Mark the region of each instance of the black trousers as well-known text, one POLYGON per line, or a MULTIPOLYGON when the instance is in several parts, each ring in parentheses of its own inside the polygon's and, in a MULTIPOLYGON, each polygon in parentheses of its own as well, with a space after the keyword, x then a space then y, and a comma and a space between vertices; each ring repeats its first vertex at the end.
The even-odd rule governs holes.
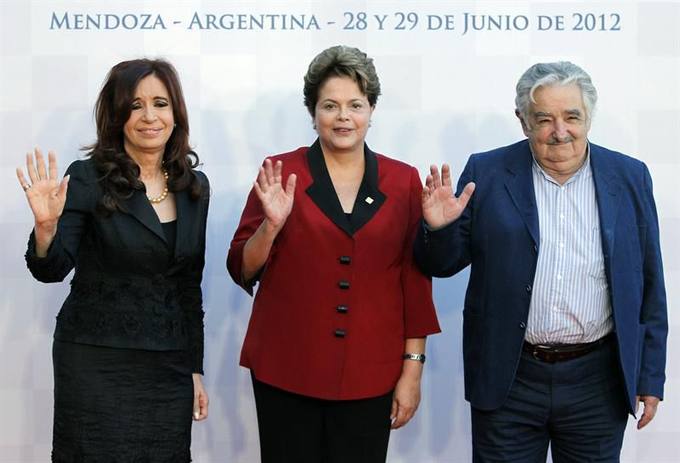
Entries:
POLYGON ((392 392, 379 397, 357 400, 340 401, 317 399, 288 392, 261 382, 252 376, 257 413, 262 463, 383 463, 386 459, 390 430, 390 414, 392 399, 392 392))
POLYGON ((618 462, 628 415, 628 405, 617 359, 617 349, 615 341, 609 341, 594 351, 576 359, 554 363, 546 363, 534 358, 529 353, 523 352, 519 364, 517 374, 506 401, 499 409, 488 411, 472 408, 473 462, 478 463, 545 463, 549 445, 554 463, 618 462))

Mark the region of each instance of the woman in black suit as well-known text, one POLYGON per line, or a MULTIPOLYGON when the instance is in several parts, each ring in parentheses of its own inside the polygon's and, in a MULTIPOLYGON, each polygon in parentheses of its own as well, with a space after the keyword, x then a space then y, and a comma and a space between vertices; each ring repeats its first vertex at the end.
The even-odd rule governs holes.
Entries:
POLYGON ((207 416, 208 398, 201 381, 203 348, 202 278, 209 185, 204 173, 194 170, 199 160, 189 147, 187 111, 175 69, 166 61, 140 59, 120 63, 111 70, 96 102, 97 141, 90 147, 87 160, 73 162, 60 182, 57 177, 56 155, 50 151, 47 169, 42 153, 37 149, 26 157, 27 180, 21 168, 16 171, 36 221, 26 254, 27 265, 35 278, 46 283, 60 281, 75 267, 70 292, 57 317, 53 348, 54 380, 54 420, 52 462, 88 462, 99 461, 190 462, 191 419, 202 420, 207 416))

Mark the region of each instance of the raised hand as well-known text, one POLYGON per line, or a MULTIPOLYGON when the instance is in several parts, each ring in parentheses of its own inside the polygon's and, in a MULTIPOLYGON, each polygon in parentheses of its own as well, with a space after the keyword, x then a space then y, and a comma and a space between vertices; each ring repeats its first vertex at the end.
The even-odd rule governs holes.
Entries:
POLYGON ((33 154, 27 152, 26 159, 26 170, 31 182, 26 180, 22 168, 17 168, 16 173, 20 186, 24 189, 29 205, 34 215, 36 227, 56 229, 56 224, 63 211, 66 198, 69 176, 58 180, 56 154, 49 150, 48 157, 49 165, 47 170, 41 149, 36 148, 33 154))
POLYGON ((430 166, 430 175, 427 176, 425 185, 422 194, 422 202, 423 216, 427 224, 434 229, 441 228, 458 219, 467 205, 475 189, 475 185, 472 181, 465 186, 459 197, 455 198, 451 180, 450 169, 447 164, 442 164, 441 178, 436 165, 430 166))
POLYGON ((296 179, 296 174, 290 174, 286 182, 285 190, 282 184, 282 163, 279 159, 273 167, 270 159, 265 159, 264 166, 260 167, 257 179, 254 183, 254 189, 261 203, 266 219, 271 227, 277 230, 283 227, 287 218, 292 211, 296 179))

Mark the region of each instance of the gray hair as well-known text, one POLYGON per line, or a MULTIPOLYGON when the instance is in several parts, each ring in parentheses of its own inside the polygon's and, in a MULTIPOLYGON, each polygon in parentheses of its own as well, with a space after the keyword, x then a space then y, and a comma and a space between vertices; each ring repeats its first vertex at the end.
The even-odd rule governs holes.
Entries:
POLYGON ((516 96, 515 100, 516 110, 523 119, 524 123, 528 125, 529 117, 529 109, 531 102, 535 103, 534 94, 538 88, 544 86, 577 84, 580 88, 586 113, 586 122, 591 123, 597 100, 597 92, 588 74, 580 67, 570 62, 561 61, 552 63, 537 63, 530 67, 520 78, 516 86, 516 96))
POLYGON ((304 78, 304 103, 311 115, 315 116, 315 109, 318 99, 318 93, 320 88, 329 77, 349 77, 355 81, 361 91, 367 98, 371 106, 375 105, 380 94, 380 83, 372 59, 359 49, 342 45, 338 45, 327 49, 318 54, 312 61, 304 78))

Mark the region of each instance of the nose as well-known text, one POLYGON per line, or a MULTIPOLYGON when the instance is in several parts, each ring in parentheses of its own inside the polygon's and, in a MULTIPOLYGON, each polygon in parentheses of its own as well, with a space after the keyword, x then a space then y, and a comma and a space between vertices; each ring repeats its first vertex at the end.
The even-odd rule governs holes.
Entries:
POLYGON ((350 117, 348 117, 349 113, 349 109, 348 108, 344 106, 340 106, 339 108, 338 115, 338 119, 341 120, 346 120, 350 117))
POLYGON ((566 140, 569 136, 567 129, 567 126, 564 121, 557 119, 554 123, 554 131, 553 135, 556 140, 561 141, 566 140))
POLYGON ((153 121, 156 119, 156 115, 153 106, 148 106, 144 108, 143 113, 143 119, 146 121, 153 121))

